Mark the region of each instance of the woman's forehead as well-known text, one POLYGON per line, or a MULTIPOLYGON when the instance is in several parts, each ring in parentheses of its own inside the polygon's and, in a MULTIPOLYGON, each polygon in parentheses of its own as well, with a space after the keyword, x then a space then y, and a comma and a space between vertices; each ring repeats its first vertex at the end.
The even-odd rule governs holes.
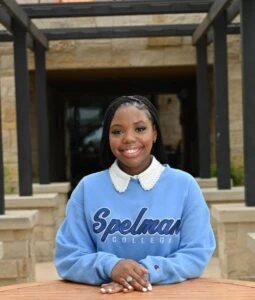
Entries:
POLYGON ((146 110, 138 108, 134 106, 120 106, 116 111, 111 122, 112 124, 117 122, 118 123, 126 122, 127 121, 133 123, 141 121, 145 121, 151 120, 151 118, 150 114, 146 110))

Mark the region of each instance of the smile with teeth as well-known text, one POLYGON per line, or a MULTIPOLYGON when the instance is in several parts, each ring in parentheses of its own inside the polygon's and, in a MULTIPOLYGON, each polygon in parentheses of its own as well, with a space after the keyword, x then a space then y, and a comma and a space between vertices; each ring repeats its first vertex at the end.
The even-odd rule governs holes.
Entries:
POLYGON ((121 151, 124 156, 131 157, 137 156, 140 152, 141 150, 141 148, 131 148, 129 149, 125 149, 121 151))

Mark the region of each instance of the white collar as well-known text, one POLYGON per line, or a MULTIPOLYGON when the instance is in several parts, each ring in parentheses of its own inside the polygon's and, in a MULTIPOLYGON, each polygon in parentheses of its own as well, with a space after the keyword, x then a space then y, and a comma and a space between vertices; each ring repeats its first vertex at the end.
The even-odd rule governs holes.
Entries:
POLYGON ((144 190, 148 190, 152 189, 157 182, 161 174, 165 168, 157 159, 153 156, 152 162, 148 168, 140 174, 132 176, 126 173, 120 169, 117 163, 117 160, 113 163, 109 169, 109 172, 111 180, 115 188, 118 192, 124 192, 127 188, 131 178, 138 179, 141 186, 144 190))

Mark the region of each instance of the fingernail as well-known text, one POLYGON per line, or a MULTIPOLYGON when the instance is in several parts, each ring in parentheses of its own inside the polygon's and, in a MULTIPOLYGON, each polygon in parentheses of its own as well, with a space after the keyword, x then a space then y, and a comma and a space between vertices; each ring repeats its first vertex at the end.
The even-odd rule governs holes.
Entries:
POLYGON ((124 292, 128 292, 128 289, 124 288, 123 291, 124 292))
POLYGON ((112 291, 111 287, 110 289, 109 287, 108 292, 111 293, 112 291))
POLYGON ((130 284, 128 287, 129 290, 132 290, 133 288, 130 284))
POLYGON ((101 288, 100 291, 102 293, 106 293, 106 290, 103 288, 101 288))
POLYGON ((147 287, 148 291, 152 291, 152 285, 150 283, 147 287))
POLYGON ((143 286, 142 290, 143 292, 147 292, 148 291, 146 287, 145 289, 143 286))

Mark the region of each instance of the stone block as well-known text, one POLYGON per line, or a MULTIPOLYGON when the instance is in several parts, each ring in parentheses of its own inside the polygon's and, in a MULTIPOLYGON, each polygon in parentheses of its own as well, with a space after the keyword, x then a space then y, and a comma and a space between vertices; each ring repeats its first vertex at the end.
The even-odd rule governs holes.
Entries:
POLYGON ((217 178, 213 177, 215 178, 196 178, 197 181, 201 189, 206 188, 216 188, 217 186, 217 178))
POLYGON ((68 194, 71 188, 71 184, 68 182, 51 182, 53 183, 45 184, 33 183, 33 193, 38 194, 42 194, 47 193, 45 194, 51 193, 68 194))
POLYGON ((53 241, 39 241, 35 243, 36 259, 37 262, 41 262, 52 261, 54 257, 54 248, 55 242, 53 241))
POLYGON ((29 281, 33 281, 35 278, 35 265, 33 261, 33 264, 29 263, 27 259, 20 259, 18 260, 17 261, 17 266, 19 277, 27 278, 29 281))
POLYGON ((248 233, 247 242, 247 244, 250 250, 251 249, 254 253, 255 251, 255 233, 248 233))
MULTIPOLYGON (((216 187, 212 188, 202 188, 202 191, 207 204, 210 210, 211 211, 211 209, 212 205, 217 204, 241 203, 244 203, 244 187, 232 187, 231 189, 227 190, 220 190, 216 187)), ((211 223, 214 233, 216 239, 217 241, 217 232, 218 230, 216 222, 213 217, 211 212, 211 223)), ((214 253, 214 257, 218 255, 219 246, 217 243, 217 247, 214 253)), ((206 185, 207 184, 209 183, 205 181, 206 185)), ((216 177, 215 179, 215 184, 216 182, 216 177)))
POLYGON ((28 257, 29 255, 29 248, 30 244, 29 241, 25 240, 23 241, 19 241, 5 242, 4 244, 4 248, 5 258, 11 259, 16 258, 28 257))
POLYGON ((244 189, 243 185, 238 187, 233 187, 230 189, 220 190, 217 188, 208 188, 202 189, 203 194, 209 207, 213 204, 230 203, 237 203, 244 202, 245 197, 244 194, 244 189))
POLYGON ((0 239, 2 243, 3 253, 3 257, 0 261, 0 285, 4 285, 31 281, 35 281, 35 261, 34 240, 34 236, 33 232, 38 220, 38 212, 35 210, 8 211, 8 209, 5 214, 0 216, 0 239))
POLYGON ((151 47, 180 47, 182 44, 182 37, 149 37, 148 40, 148 48, 151 47))
POLYGON ((12 278, 17 278, 18 276, 18 270, 17 261, 15 260, 7 260, 4 259, 0 260, 0 282, 1 280, 1 279, 12 278))
POLYGON ((3 257, 3 244, 4 243, 0 242, 0 259, 4 258, 3 257))
POLYGON ((56 234, 56 230, 55 227, 51 226, 36 226, 36 227, 34 231, 35 236, 35 240, 38 241, 42 240, 47 241, 54 240, 56 234))
POLYGON ((22 211, 22 210, 11 211, 10 210, 6 211, 6 214, 0 216, 0 231, 5 230, 15 230, 30 229, 32 228, 37 224, 38 220, 38 212, 35 210, 28 211, 26 210, 22 211))
POLYGON ((41 208, 39 211, 39 220, 38 224, 40 225, 49 226, 47 225, 55 226, 56 228, 57 220, 57 208, 41 208))
POLYGON ((247 235, 251 232, 255 232, 255 207, 248 207, 243 204, 233 203, 235 204, 226 204, 212 205, 212 214, 217 226, 217 238, 219 258, 222 277, 226 278, 244 280, 255 280, 255 256, 251 249, 247 246, 247 235))
POLYGON ((65 214, 66 205, 68 198, 68 194, 71 190, 71 186, 70 182, 52 182, 54 183, 46 184, 42 184, 34 183, 33 186, 33 192, 36 193, 42 193, 40 194, 47 193, 56 193, 58 194, 57 215, 56 227, 58 228, 59 226, 62 222, 64 218, 65 214))
MULTIPOLYGON (((51 193, 51 190, 47 190, 50 192, 43 194, 35 194, 32 196, 26 197, 22 197, 15 195, 6 195, 6 207, 11 210, 15 211, 15 209, 31 209, 37 208, 38 212, 38 221, 33 233, 34 235, 35 248, 35 253, 36 261, 51 261, 53 257, 53 248, 56 232, 59 225, 59 209, 58 205, 65 200, 64 194, 51 193), (47 245, 47 252, 45 249, 46 246, 41 245, 47 245), (52 249, 48 248, 52 247, 52 249)), ((12 248, 11 244, 7 246, 10 248, 10 255, 15 256, 15 248, 12 248)), ((66 187, 60 184, 60 189, 62 192, 66 191, 66 187)), ((23 233, 19 233, 20 235, 23 233)))

